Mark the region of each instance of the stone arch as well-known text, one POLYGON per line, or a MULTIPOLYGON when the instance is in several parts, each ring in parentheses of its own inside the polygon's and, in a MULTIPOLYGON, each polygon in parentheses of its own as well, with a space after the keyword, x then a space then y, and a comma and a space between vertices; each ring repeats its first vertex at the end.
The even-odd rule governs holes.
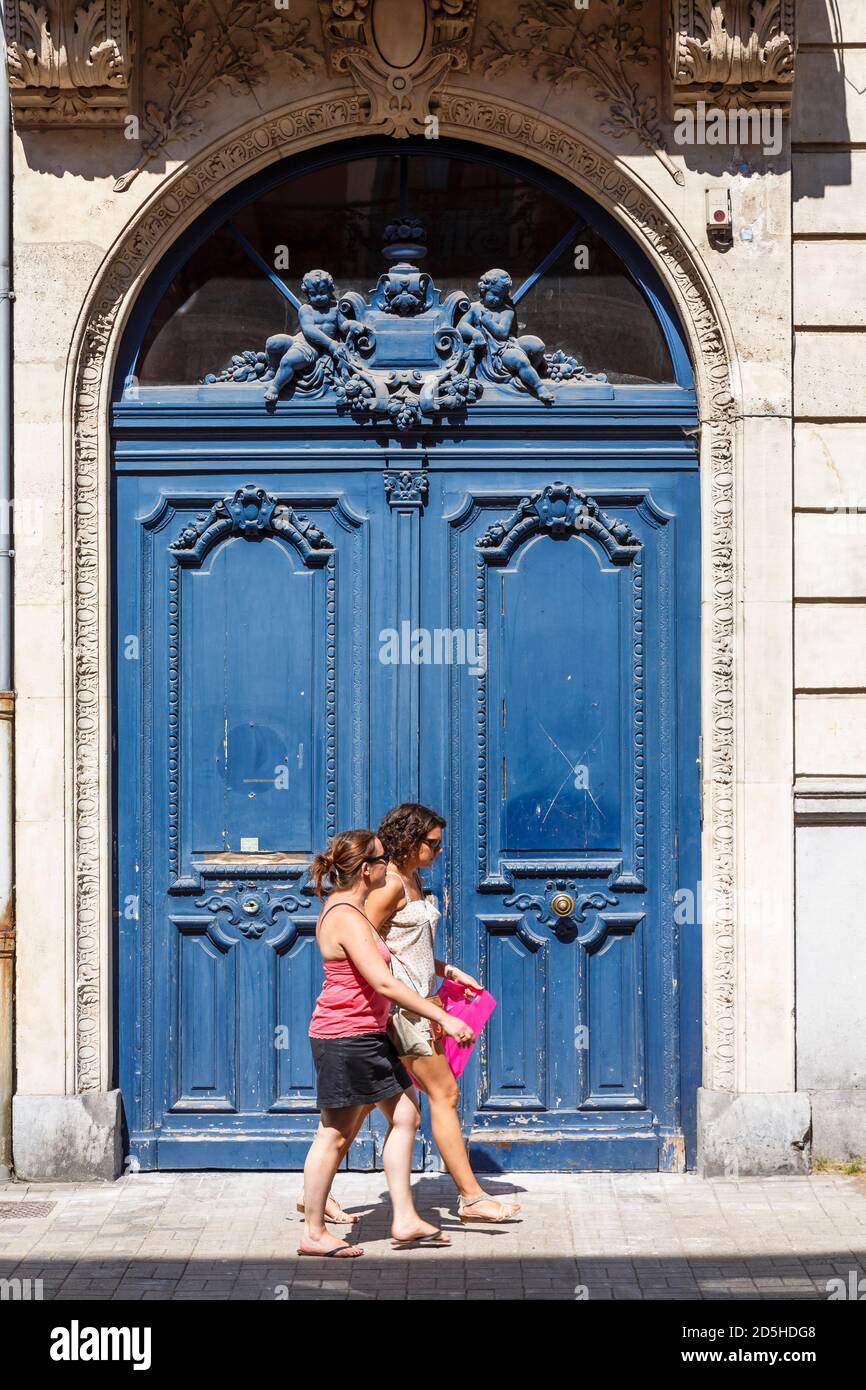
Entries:
MULTIPOLYGON (((112 913, 110 858, 110 723, 108 591, 110 449, 106 416, 116 355, 132 305, 156 262, 206 205, 265 166, 318 145, 371 134, 356 95, 339 91, 316 101, 296 102, 223 138, 167 178, 141 208, 108 254, 79 317, 67 381, 67 488, 73 504, 68 559, 71 580, 67 617, 72 640, 67 676, 71 693, 70 773, 74 795, 69 849, 73 875, 71 928, 73 1064, 69 1090, 80 1093, 110 1088, 111 1001, 108 989, 112 913)), ((734 517, 738 389, 730 333, 706 269, 687 237, 658 200, 630 169, 575 131, 515 102, 460 89, 444 93, 439 110, 440 133, 522 156, 562 176, 593 198, 631 233, 663 279, 677 308, 693 356, 701 422, 702 550, 702 725, 704 736, 703 912, 704 1087, 734 1089, 736 844, 734 823, 736 742, 734 517)))

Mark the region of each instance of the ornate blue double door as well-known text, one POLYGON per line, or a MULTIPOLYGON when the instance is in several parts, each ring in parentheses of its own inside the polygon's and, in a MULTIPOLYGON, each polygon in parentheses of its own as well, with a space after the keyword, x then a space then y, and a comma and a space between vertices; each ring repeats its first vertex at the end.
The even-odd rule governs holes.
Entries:
MULTIPOLYGON (((481 978, 499 1003, 461 1079, 463 1125, 478 1170, 678 1168, 694 1165, 694 1096, 700 1081, 699 928, 679 904, 696 900, 699 874, 699 487, 693 444, 680 433, 648 448, 547 439, 529 451, 517 441, 388 452, 341 446, 309 463, 270 444, 250 448, 250 461, 220 464, 203 444, 172 458, 171 442, 147 449, 131 430, 116 472, 116 846, 120 997, 118 1053, 132 1158, 146 1168, 300 1168, 318 1120, 307 1022, 322 981, 306 867, 338 828, 373 826, 394 802, 418 799, 446 816, 445 847, 430 880, 444 908, 438 954, 481 978), (189 463, 199 446, 208 466, 189 463)), ((382 1128, 374 1116, 352 1148, 350 1167, 378 1166, 382 1128)), ((437 1167, 426 1107, 416 1166, 437 1167)))

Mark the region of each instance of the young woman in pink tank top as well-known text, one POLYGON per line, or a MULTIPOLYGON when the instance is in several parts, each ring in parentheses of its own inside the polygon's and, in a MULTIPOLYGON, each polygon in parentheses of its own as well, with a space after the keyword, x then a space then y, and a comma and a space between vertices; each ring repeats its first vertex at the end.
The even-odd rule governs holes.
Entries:
MULTIPOLYGON (((481 987, 477 980, 435 954, 435 930, 439 915, 424 892, 418 871, 431 868, 442 848, 445 819, 434 810, 417 803, 402 803, 385 813, 377 834, 389 853, 389 864, 381 880, 373 884, 365 904, 365 912, 390 949, 394 973, 429 999, 435 993, 437 977, 449 979, 476 993, 481 987)), ((428 1026, 415 1010, 411 1017, 420 1041, 411 1055, 407 1048, 400 1059, 427 1091, 433 1137, 444 1165, 457 1186, 459 1219, 465 1224, 512 1222, 521 1210, 518 1202, 501 1200, 485 1191, 472 1169, 458 1111, 459 1087, 446 1059, 435 1021, 428 1026)), ((356 1126, 363 1124, 368 1110, 359 1111, 356 1126)))
POLYGON ((471 1043, 475 1036, 468 1026, 393 977, 390 970, 390 953, 363 910, 368 893, 384 882, 387 860, 381 842, 371 830, 352 830, 335 835, 324 853, 314 858, 309 876, 320 895, 324 879, 330 880, 329 900, 317 923, 317 941, 324 961, 325 983, 315 1005, 309 1032, 317 1074, 317 1100, 322 1117, 304 1166, 304 1236, 297 1252, 302 1255, 353 1257, 364 1253, 361 1246, 352 1246, 325 1232, 325 1207, 333 1178, 357 1130, 359 1117, 375 1104, 390 1122, 381 1152, 393 1208, 392 1233, 394 1246, 451 1245, 448 1237, 418 1216, 411 1194, 411 1154, 421 1115, 417 1095, 385 1029, 392 1001, 433 1021, 459 1042, 471 1043))

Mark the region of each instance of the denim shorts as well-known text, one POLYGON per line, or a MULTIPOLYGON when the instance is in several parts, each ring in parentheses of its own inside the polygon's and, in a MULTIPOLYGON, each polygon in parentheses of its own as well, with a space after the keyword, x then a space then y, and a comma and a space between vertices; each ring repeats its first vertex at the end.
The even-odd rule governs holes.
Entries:
POLYGON ((328 1038, 310 1036, 310 1042, 317 1074, 317 1108, 336 1109, 378 1102, 399 1095, 413 1084, 386 1032, 370 1033, 328 1038))

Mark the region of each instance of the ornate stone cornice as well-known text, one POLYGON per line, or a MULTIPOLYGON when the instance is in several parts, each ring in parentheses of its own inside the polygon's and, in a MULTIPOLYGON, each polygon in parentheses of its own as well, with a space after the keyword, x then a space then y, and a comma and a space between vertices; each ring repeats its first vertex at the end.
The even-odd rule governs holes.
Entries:
POLYGON ((491 83, 511 68, 528 69, 535 81, 555 90, 570 90, 575 84, 584 86, 605 109, 599 129, 614 140, 633 138, 660 161, 677 184, 684 184, 684 175, 669 156, 659 122, 657 96, 640 81, 639 71, 658 64, 658 49, 648 41, 642 19, 640 0, 593 0, 591 5, 572 5, 561 0, 522 0, 517 20, 510 13, 504 22, 498 19, 488 21, 472 59, 472 68, 491 83))
POLYGON ((796 59, 796 27, 795 0, 669 0, 668 52, 673 105, 707 101, 723 106, 790 106, 796 59))
POLYGON ((351 75, 370 125, 379 132, 400 137, 429 131, 429 119, 436 114, 437 96, 451 71, 466 68, 476 20, 477 0, 320 0, 323 31, 331 73, 351 75))
MULTIPOLYGON (((109 738, 103 692, 111 650, 103 588, 109 543, 108 516, 109 441, 104 404, 126 312, 142 281, 192 218, 242 179, 312 145, 366 134, 367 124, 354 94, 332 93, 312 102, 299 102, 229 135, 178 171, 137 214, 107 260, 85 308, 71 369, 70 454, 71 458, 70 621, 73 668, 73 780, 71 846, 74 878, 73 987, 74 1091, 105 1089, 111 1076, 100 1030, 101 1002, 111 983, 102 973, 112 924, 111 899, 109 738)), ((704 1087, 733 1090, 736 1082, 736 919, 738 847, 735 819, 738 692, 735 687, 735 611, 736 413, 726 332, 698 256, 647 189, 623 165, 562 124, 515 103, 466 91, 446 93, 439 111, 443 134, 520 154, 562 175, 610 210, 644 248, 674 294, 690 340, 700 392, 703 438, 705 642, 704 778, 707 789, 703 865, 704 1001, 704 1087)))
POLYGON ((289 11, 255 0, 218 0, 218 4, 195 0, 163 0, 159 7, 164 23, 157 42, 145 52, 143 66, 148 88, 141 121, 141 151, 138 163, 116 182, 114 191, 125 192, 143 168, 160 155, 171 142, 199 134, 204 127, 197 115, 222 93, 237 96, 251 92, 265 80, 271 60, 278 60, 284 81, 307 81, 323 68, 322 52, 310 39, 310 18, 295 19, 289 11))
POLYGON ((44 0, 38 4, 28 0, 10 0, 6 8, 7 57, 12 101, 17 125, 40 128, 122 124, 129 112, 133 70, 135 0, 44 0))

